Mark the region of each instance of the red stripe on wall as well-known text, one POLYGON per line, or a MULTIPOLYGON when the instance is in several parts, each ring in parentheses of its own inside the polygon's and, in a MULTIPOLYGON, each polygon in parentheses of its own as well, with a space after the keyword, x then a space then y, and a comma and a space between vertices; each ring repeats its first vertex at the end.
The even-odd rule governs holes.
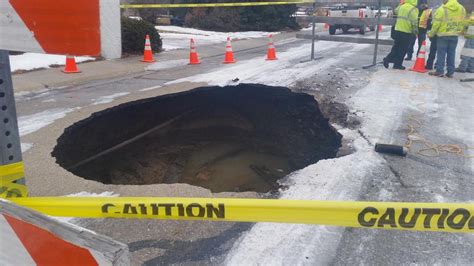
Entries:
POLYGON ((35 37, 46 53, 76 55, 91 55, 95 56, 100 55, 100 23, 99 0, 33 0, 9 0, 11 4, 31 32, 33 32, 35 37))
POLYGON ((7 215, 4 216, 22 243, 37 265, 74 265, 81 266, 98 265, 95 259, 87 249, 77 246, 76 246, 57 237, 50 232, 36 226, 7 215))

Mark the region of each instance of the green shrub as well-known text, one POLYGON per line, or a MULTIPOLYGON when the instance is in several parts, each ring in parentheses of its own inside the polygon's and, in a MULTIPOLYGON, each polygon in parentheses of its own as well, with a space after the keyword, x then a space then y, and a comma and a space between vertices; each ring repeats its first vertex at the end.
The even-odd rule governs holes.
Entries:
POLYGON ((240 27, 240 20, 239 9, 232 7, 218 7, 216 8, 194 8, 189 10, 185 18, 185 25, 190 27, 195 28, 206 30, 220 31, 224 32, 239 31, 240 27))
POLYGON ((158 32, 155 28, 153 24, 142 20, 141 21, 124 17, 121 18, 122 30, 122 53, 142 53, 144 49, 145 37, 148 34, 150 38, 151 45, 154 52, 158 52, 162 50, 162 41, 158 32))
MULTIPOLYGON (((242 7, 218 8, 193 8, 189 9, 185 17, 185 26, 207 30, 222 31, 275 31, 289 28, 294 29, 300 28, 296 21, 296 18, 292 16, 297 10, 296 5, 282 5, 280 6, 264 6, 242 7)), ((218 2, 227 2, 224 0, 211 0, 218 2)), ((201 2, 207 2, 210 0, 201 0, 201 2)), ((242 0, 234 0, 234 2, 239 2, 242 0)))
POLYGON ((297 29, 299 28, 296 18, 291 16, 296 12, 297 8, 296 5, 274 5, 272 6, 264 6, 244 7, 240 9, 240 20, 241 30, 250 31, 248 30, 265 31, 276 31, 281 30, 286 28, 297 29))

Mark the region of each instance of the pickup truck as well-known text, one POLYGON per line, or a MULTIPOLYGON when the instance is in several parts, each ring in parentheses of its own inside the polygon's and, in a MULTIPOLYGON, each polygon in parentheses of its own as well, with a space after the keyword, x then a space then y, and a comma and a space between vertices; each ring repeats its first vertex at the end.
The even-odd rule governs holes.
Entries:
POLYGON ((382 7, 381 10, 381 17, 392 18, 393 16, 393 11, 392 7, 382 7))
MULTIPOLYGON (((329 17, 350 17, 357 18, 355 17, 364 18, 374 18, 376 14, 375 8, 367 6, 355 5, 351 6, 339 5, 338 6, 334 6, 329 9, 328 14, 329 17)), ((358 29, 360 34, 365 34, 367 25, 362 20, 361 23, 355 24, 329 24, 329 31, 330 35, 334 35, 337 29, 342 29, 343 33, 348 33, 350 29, 358 29)), ((371 31, 375 31, 375 26, 371 25, 369 27, 371 31)))

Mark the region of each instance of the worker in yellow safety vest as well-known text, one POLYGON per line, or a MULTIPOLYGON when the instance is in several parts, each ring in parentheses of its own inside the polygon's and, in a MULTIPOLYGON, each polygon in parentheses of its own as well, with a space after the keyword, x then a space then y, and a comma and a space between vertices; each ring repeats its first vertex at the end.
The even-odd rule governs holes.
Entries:
POLYGON ((464 32, 464 36, 466 39, 465 44, 461 53, 461 63, 455 71, 457 72, 464 73, 468 72, 469 73, 474 73, 474 10, 466 21, 466 27, 464 32))
POLYGON ((403 70, 406 68, 403 65, 403 60, 409 48, 411 41, 415 36, 418 32, 418 16, 419 12, 417 6, 417 0, 405 0, 403 4, 402 3, 397 7, 395 11, 396 15, 396 20, 394 34, 393 33, 394 44, 392 47, 391 51, 383 60, 383 64, 385 68, 388 68, 390 63, 394 63, 393 68, 403 70))
POLYGON ((426 3, 420 5, 419 12, 419 18, 418 35, 413 38, 410 44, 405 60, 409 61, 412 60, 413 55, 414 51, 414 45, 417 39, 418 41, 418 49, 416 55, 417 57, 421 47, 424 40, 425 42, 428 29, 428 20, 430 19, 431 11, 426 3))
MULTIPOLYGON (((433 69, 434 62, 436 57, 437 49, 437 37, 436 35, 429 38, 430 42, 429 49, 429 54, 428 58, 426 62, 426 69, 431 70, 433 69)), ((427 9, 425 14, 425 11, 424 14, 426 17, 422 16, 422 18, 420 18, 420 24, 424 27, 426 21, 426 30, 429 31, 431 30, 432 26, 433 14, 434 16, 432 9, 427 9)))
POLYGON ((456 49, 458 42, 458 36, 462 34, 465 25, 466 11, 464 7, 455 0, 444 0, 442 6, 436 10, 433 19, 432 27, 428 35, 431 39, 432 36, 437 36, 437 59, 435 69, 437 70, 429 73, 429 74, 434 76, 443 77, 444 75, 444 66, 447 65, 447 70, 446 77, 452 78, 454 74, 455 68, 456 49))

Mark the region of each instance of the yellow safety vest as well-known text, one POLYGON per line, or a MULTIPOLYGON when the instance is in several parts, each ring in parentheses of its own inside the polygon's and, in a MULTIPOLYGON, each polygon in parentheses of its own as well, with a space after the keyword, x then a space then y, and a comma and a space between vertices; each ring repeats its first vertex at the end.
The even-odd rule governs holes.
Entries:
POLYGON ((429 36, 437 35, 438 36, 459 36, 463 32, 465 23, 466 12, 463 6, 460 5, 454 0, 449 0, 448 3, 442 6, 436 10, 433 20, 433 24, 432 29, 429 36), (455 11, 449 10, 447 5, 459 5, 460 8, 455 11))
MULTIPOLYGON (((410 3, 405 3, 397 8, 397 18, 395 26, 395 30, 398 31, 408 33, 412 33, 417 34, 418 30, 418 8, 410 3)), ((416 1, 414 1, 415 3, 416 5, 416 1)))
POLYGON ((424 10, 420 18, 419 25, 420 29, 421 28, 427 29, 428 25, 428 21, 432 11, 432 9, 427 9, 425 10, 424 10))

